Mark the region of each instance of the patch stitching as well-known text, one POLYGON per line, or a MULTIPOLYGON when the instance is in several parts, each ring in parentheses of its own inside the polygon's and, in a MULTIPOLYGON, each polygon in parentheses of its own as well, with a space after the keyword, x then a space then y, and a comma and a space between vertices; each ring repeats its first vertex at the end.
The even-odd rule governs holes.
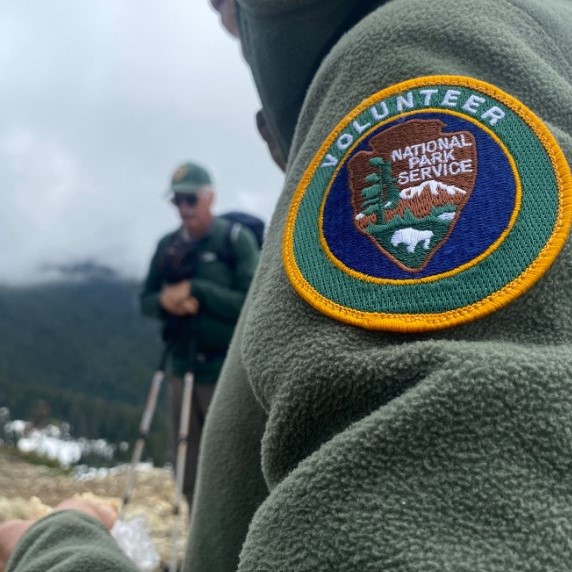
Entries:
MULTIPOLYGON (((495 87, 482 81, 454 76, 430 76, 407 81, 380 91, 365 100, 340 121, 320 147, 301 179, 294 195, 286 223, 283 256, 286 271, 296 291, 309 303, 317 309, 333 317, 348 323, 372 329, 385 329, 406 332, 425 331, 465 323, 492 313, 524 293, 550 266, 564 245, 570 229, 572 200, 570 194, 572 179, 566 159, 556 140, 532 111, 512 97, 495 87), (307 190, 328 150, 347 126, 369 107, 382 99, 394 96, 408 89, 430 85, 440 84, 463 87, 481 92, 499 101, 514 113, 532 132, 541 144, 549 158, 558 189, 558 209, 551 235, 529 265, 512 280, 499 289, 472 304, 438 313, 394 313, 365 311, 346 307, 325 297, 308 283, 300 271, 294 256, 294 231, 300 206, 307 190)), ((468 114, 464 119, 471 119, 468 114)))

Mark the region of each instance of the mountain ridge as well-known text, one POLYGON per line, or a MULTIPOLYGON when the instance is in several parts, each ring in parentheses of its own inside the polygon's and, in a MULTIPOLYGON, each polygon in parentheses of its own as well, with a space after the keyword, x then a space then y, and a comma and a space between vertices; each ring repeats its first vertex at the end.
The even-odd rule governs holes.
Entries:
MULTIPOLYGON (((160 352, 159 325, 140 315, 137 300, 140 284, 135 281, 98 273, 98 277, 86 276, 80 280, 61 281, 22 287, 0 285, 0 407, 7 406, 13 418, 29 419, 40 416, 39 423, 53 418, 72 424, 72 435, 93 438, 103 438, 111 442, 134 441, 152 375, 160 352)), ((158 463, 164 461, 166 430, 165 406, 162 401, 149 440, 149 452, 158 463)))

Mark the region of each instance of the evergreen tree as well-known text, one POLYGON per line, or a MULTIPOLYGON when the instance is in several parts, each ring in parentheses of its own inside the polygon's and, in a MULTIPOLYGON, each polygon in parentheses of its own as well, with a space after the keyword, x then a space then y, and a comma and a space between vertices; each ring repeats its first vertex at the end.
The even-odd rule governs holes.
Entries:
MULTIPOLYGON (((9 407, 12 418, 50 422, 66 421, 72 425, 72 434, 76 437, 103 438, 112 443, 123 441, 134 442, 152 376, 161 347, 157 324, 139 314, 136 302, 140 283, 115 278, 105 279, 97 278, 16 288, 0 285, 0 408, 9 407)), ((159 464, 164 461, 167 436, 167 409, 163 391, 146 450, 159 464)))
MULTIPOLYGON (((367 216, 374 214, 376 214, 378 221, 380 221, 383 213, 382 202, 382 192, 383 192, 381 180, 381 176, 375 173, 372 173, 365 178, 365 181, 372 184, 361 191, 361 195, 363 199, 361 211, 367 216)), ((370 160, 370 164, 374 165, 375 158, 370 160)))
POLYGON ((386 195, 382 198, 384 207, 384 209, 395 209, 400 199, 400 191, 397 182, 392 173, 392 163, 383 161, 383 159, 380 159, 379 168, 380 166, 380 178, 386 195))
POLYGON ((384 211, 395 208, 399 200, 399 189, 396 184, 396 179, 392 176, 391 162, 386 162, 380 157, 374 157, 369 160, 370 165, 376 168, 376 172, 369 174, 365 179, 365 181, 372 184, 361 191, 361 195, 363 199, 362 206, 362 212, 367 216, 374 214, 377 216, 377 224, 384 224, 384 211))

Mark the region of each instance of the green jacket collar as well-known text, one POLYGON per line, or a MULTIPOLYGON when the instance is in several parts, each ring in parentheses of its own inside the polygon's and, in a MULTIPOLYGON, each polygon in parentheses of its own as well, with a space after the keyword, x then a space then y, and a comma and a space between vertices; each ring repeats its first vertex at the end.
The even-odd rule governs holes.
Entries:
POLYGON ((259 94, 269 128, 284 156, 288 155, 299 114, 308 88, 322 60, 344 33, 350 29, 372 10, 388 0, 361 0, 357 2, 346 0, 238 0, 238 16, 244 55, 251 69, 259 94))

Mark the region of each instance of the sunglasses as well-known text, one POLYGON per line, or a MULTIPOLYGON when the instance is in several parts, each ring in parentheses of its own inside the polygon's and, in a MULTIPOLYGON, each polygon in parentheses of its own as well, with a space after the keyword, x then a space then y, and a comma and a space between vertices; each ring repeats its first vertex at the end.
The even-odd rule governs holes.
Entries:
POLYGON ((192 194, 188 194, 176 193, 171 199, 171 203, 177 206, 179 206, 185 203, 189 206, 193 207, 197 204, 199 199, 198 195, 194 193, 192 194))

